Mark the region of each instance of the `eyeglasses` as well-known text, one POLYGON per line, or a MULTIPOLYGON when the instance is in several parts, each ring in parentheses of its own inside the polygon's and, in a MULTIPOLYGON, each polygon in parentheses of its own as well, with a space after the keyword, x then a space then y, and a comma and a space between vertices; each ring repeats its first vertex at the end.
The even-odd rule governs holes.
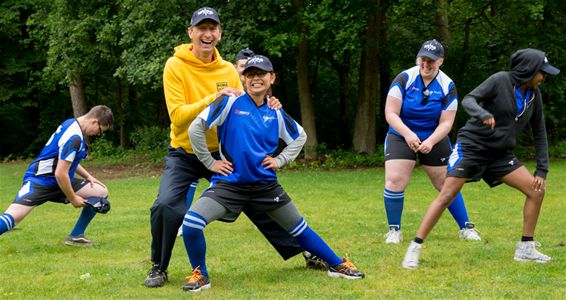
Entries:
POLYGON ((252 79, 257 76, 257 77, 261 78, 265 77, 268 72, 266 71, 251 71, 246 73, 245 72, 244 76, 249 79, 252 79))
POLYGON ((423 94, 423 97, 421 101, 421 105, 426 105, 428 103, 429 99, 429 96, 433 93, 427 89, 425 90, 424 90, 422 94, 423 94))

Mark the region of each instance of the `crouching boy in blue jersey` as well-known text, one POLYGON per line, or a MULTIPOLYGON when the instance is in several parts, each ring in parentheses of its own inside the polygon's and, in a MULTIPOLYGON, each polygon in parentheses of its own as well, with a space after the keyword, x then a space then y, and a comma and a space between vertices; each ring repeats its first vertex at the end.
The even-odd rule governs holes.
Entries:
POLYGON ((341 259, 331 249, 307 224, 288 195, 277 181, 275 170, 294 160, 301 150, 307 138, 303 128, 282 110, 272 110, 266 104, 266 93, 275 80, 272 64, 266 56, 256 55, 247 60, 243 73, 248 93, 241 96, 223 97, 219 98, 209 105, 193 122, 189 128, 189 134, 194 152, 205 166, 216 173, 211 180, 211 185, 189 209, 183 221, 183 237, 193 272, 183 290, 195 292, 210 288, 210 283, 205 260, 206 244, 203 229, 212 222, 228 214, 238 214, 246 207, 252 207, 269 215, 293 236, 305 250, 323 259, 329 265, 328 276, 356 279, 365 277, 347 258, 341 259), (205 131, 217 125, 221 160, 215 160, 207 149, 205 139, 205 131), (280 153, 276 153, 280 140, 287 144, 280 153))
POLYGON ((91 241, 84 236, 85 229, 96 214, 96 209, 91 205, 87 205, 87 199, 93 203, 99 198, 107 197, 108 193, 107 187, 79 164, 87 155, 86 137, 100 134, 104 131, 113 128, 113 113, 109 108, 103 105, 94 106, 87 114, 75 119, 71 118, 63 122, 52 135, 37 158, 30 164, 23 178, 23 184, 13 202, 0 217, 0 235, 11 229, 20 222, 36 207, 48 201, 63 203, 71 203, 75 208, 84 207, 75 226, 64 242, 68 245, 92 245, 91 241), (83 179, 74 178, 75 173, 79 174, 83 179))

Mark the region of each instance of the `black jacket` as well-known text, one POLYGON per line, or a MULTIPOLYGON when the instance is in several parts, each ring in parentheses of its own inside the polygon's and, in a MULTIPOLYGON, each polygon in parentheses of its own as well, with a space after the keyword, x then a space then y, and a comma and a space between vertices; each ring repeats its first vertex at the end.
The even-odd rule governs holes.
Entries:
POLYGON ((537 73, 544 62, 545 56, 544 52, 534 49, 525 49, 515 52, 511 57, 511 71, 498 72, 492 75, 462 99, 462 107, 471 117, 458 134, 458 138, 471 142, 482 150, 498 152, 504 151, 508 152, 515 148, 517 136, 530 122, 534 138, 537 164, 535 175, 545 178, 548 171, 548 148, 541 93, 537 87, 533 92, 534 98, 528 105, 523 114, 517 117, 517 108, 515 92, 515 88, 531 80, 537 73), (496 124, 494 129, 484 125, 483 121, 493 116, 496 124))

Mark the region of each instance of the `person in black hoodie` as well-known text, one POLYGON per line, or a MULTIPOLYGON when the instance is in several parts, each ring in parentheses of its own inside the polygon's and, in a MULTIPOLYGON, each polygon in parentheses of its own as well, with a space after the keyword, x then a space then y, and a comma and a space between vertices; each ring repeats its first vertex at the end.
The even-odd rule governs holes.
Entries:
POLYGON ((543 82, 545 74, 557 75, 560 71, 549 63, 544 52, 534 49, 523 49, 511 54, 511 71, 502 71, 492 75, 462 99, 462 107, 471 117, 459 131, 457 141, 449 160, 447 176, 440 193, 430 206, 418 230, 415 238, 409 246, 402 264, 405 269, 418 269, 420 251, 423 241, 436 224, 443 212, 466 182, 478 181, 482 179, 492 187, 504 183, 522 192, 525 196, 523 234, 521 241, 517 244, 514 259, 518 261, 532 261, 540 263, 548 263, 552 258, 534 249, 541 244, 534 241, 534 232, 544 196, 548 166, 548 146, 543 111, 542 97, 538 86, 543 82), (523 130, 530 123, 535 144, 536 158, 536 169, 533 176, 519 161, 512 152, 516 144, 517 137, 523 130))

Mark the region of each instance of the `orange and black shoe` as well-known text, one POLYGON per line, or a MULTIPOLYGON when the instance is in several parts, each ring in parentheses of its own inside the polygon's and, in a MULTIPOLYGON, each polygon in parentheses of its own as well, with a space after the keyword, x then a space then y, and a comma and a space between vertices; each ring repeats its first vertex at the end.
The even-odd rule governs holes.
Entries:
POLYGON ((212 286, 211 285, 208 277, 201 273, 199 266, 192 271, 192 272, 191 276, 186 277, 188 283, 184 285, 183 288, 184 291, 196 292, 200 292, 201 290, 208 289, 212 286))
POLYGON ((350 261, 346 255, 341 263, 333 267, 329 267, 328 272, 328 276, 333 277, 349 279, 357 279, 364 278, 365 274, 358 270, 354 264, 350 261))

